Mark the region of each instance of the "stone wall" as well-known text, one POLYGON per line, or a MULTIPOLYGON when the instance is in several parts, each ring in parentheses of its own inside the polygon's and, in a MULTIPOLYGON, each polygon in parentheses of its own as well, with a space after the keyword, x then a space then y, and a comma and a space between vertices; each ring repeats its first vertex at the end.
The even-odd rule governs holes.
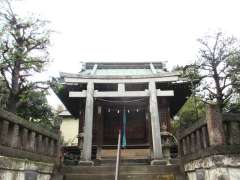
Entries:
POLYGON ((240 178, 240 156, 238 155, 213 155, 208 157, 196 160, 189 162, 184 165, 184 169, 187 174, 187 178, 190 180, 239 180, 240 178))
POLYGON ((43 162, 33 161, 26 159, 15 158, 3 156, 0 156, 0 180, 50 180, 53 171, 54 165, 54 163, 47 163, 43 162))
POLYGON ((199 121, 189 128, 184 130, 179 133, 179 141, 180 147, 179 147, 183 168, 186 174, 188 180, 240 180, 240 114, 220 114, 216 106, 210 104, 207 109, 206 120, 204 121, 199 121))
POLYGON ((0 109, 0 180, 50 180, 51 174, 53 173, 53 169, 59 164, 59 134, 57 133, 41 127, 35 124, 28 122, 21 118, 11 113, 5 111, 0 109))

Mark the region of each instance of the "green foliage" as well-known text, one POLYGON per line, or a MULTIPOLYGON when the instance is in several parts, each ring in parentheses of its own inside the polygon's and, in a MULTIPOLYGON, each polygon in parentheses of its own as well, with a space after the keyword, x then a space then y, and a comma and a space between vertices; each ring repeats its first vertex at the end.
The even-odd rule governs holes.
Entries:
POLYGON ((41 72, 44 68, 45 64, 49 62, 48 54, 48 50, 50 31, 47 27, 48 22, 35 17, 36 16, 26 17, 21 17, 14 13, 10 4, 9 1, 4 1, 0 4, 4 7, 0 9, 0 73, 4 80, 9 91, 9 98, 7 104, 8 110, 12 112, 16 112, 18 107, 21 105, 21 98, 24 93, 28 91, 40 88, 42 86, 42 82, 30 82, 30 78, 33 74, 41 72))
POLYGON ((17 114, 23 118, 29 121, 38 123, 44 126, 51 127, 54 115, 51 108, 47 103, 46 94, 48 87, 47 82, 34 82, 30 80, 34 74, 42 72, 45 66, 49 61, 49 55, 48 51, 50 31, 47 26, 49 22, 40 19, 33 15, 29 17, 21 17, 14 13, 11 4, 9 0, 5 0, 0 2, 1 9, 0 10, 0 88, 0 106, 7 109, 7 110, 17 114))
POLYGON ((6 86, 6 84, 2 77, 0 75, 0 106, 3 110, 4 108, 5 110, 7 103, 9 92, 6 86))
POLYGON ((46 93, 43 91, 28 91, 21 95, 21 100, 22 104, 21 105, 18 109, 17 111, 17 115, 31 122, 34 122, 46 127, 52 127, 53 124, 54 114, 52 111, 51 107, 48 105, 46 97, 46 93))
POLYGON ((235 100, 229 103, 228 104, 226 108, 227 110, 227 112, 236 113, 240 113, 240 95, 238 94, 236 94, 234 98, 235 98, 235 100))
POLYGON ((205 118, 205 104, 202 102, 200 97, 195 97, 191 96, 187 101, 185 104, 178 113, 177 116, 176 120, 174 122, 173 126, 175 129, 180 127, 182 128, 186 128, 190 126, 195 122, 197 121, 205 118))

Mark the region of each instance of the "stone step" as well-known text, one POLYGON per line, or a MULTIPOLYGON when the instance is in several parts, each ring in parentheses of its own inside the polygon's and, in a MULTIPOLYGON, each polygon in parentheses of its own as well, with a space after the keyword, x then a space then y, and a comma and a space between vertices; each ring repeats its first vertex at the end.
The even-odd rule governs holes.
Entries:
MULTIPOLYGON (((178 165, 157 165, 153 166, 149 165, 127 165, 125 166, 120 166, 119 171, 120 176, 119 180, 184 180, 182 173, 181 175, 180 166, 178 165)), ((63 166, 61 169, 61 173, 64 174, 64 180, 114 180, 115 169, 115 165, 111 165, 113 166, 63 166)))
MULTIPOLYGON (((119 179, 120 180, 184 180, 184 177, 180 174, 163 174, 165 175, 153 174, 149 173, 149 174, 144 173, 140 174, 139 173, 137 174, 120 174, 119 179)), ((83 174, 80 175, 76 174, 69 174, 64 176, 65 180, 114 180, 115 177, 114 174, 102 174, 98 175, 90 174, 85 175, 83 174)))
MULTIPOLYGON (((148 165, 150 164, 150 160, 148 159, 122 159, 120 160, 120 164, 121 166, 142 165, 148 165)), ((103 159, 101 160, 95 160, 94 164, 97 166, 114 166, 116 163, 116 159, 103 159)))
MULTIPOLYGON (((172 174, 176 172, 180 172, 180 169, 178 165, 171 165, 167 166, 163 165, 152 166, 148 165, 136 165, 134 166, 120 166, 119 171, 123 174, 134 173, 132 174, 145 173, 165 174, 173 173, 172 174)), ((61 168, 61 172, 64 174, 113 174, 115 171, 115 166, 64 166, 61 168)))

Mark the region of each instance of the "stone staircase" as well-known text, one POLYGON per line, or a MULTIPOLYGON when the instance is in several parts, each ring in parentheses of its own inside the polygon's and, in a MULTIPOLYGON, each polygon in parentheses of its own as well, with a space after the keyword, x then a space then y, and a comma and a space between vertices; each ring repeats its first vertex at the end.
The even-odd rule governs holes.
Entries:
MULTIPOLYGON (((160 165, 152 166, 145 160, 122 160, 119 172, 120 175, 119 180, 184 180, 184 176, 182 174, 180 170, 179 165, 160 165)), ((114 180, 115 171, 115 167, 114 160, 105 160, 94 166, 62 166, 61 171, 64 180, 114 180)))

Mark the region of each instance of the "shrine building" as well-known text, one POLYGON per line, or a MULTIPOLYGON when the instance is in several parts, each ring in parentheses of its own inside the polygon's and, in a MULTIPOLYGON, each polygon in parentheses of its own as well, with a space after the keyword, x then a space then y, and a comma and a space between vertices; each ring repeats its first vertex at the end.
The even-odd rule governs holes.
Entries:
POLYGON ((76 74, 68 73, 60 73, 61 83, 61 87, 57 93, 58 96, 72 116, 78 119, 78 134, 75 135, 78 137, 78 147, 81 151, 80 162, 90 163, 97 159, 103 159, 107 151, 116 150, 119 130, 121 130, 123 138, 122 145, 125 149, 148 152, 144 155, 152 162, 157 162, 164 159, 164 143, 163 132, 171 132, 171 120, 176 114, 191 94, 191 83, 187 80, 181 77, 179 72, 168 72, 165 68, 165 64, 161 62, 143 62, 139 63, 133 62, 110 63, 88 62, 83 65, 81 72, 76 74))

